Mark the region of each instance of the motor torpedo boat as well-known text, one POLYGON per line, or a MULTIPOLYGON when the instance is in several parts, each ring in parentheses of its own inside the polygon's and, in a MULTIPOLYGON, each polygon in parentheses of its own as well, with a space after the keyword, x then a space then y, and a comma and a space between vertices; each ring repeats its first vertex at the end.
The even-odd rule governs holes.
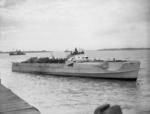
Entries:
POLYGON ((73 55, 69 57, 66 59, 48 59, 50 58, 44 59, 44 61, 37 58, 32 58, 26 61, 18 63, 13 63, 12 66, 12 71, 16 72, 33 73, 40 73, 53 75, 68 76, 84 77, 97 78, 119 79, 132 80, 136 80, 138 76, 138 74, 140 67, 140 63, 139 61, 115 60, 110 61, 100 60, 91 59, 87 56, 83 54, 78 54, 80 55, 73 55))

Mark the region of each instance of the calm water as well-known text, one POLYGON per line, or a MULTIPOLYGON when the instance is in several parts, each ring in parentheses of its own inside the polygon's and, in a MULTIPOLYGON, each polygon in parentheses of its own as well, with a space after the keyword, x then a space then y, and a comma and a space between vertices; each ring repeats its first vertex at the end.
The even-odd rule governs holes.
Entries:
MULTIPOLYGON (((34 74, 24 73, 20 73, 12 72, 11 69, 12 62, 17 62, 25 60, 31 57, 51 57, 51 53, 31 53, 33 54, 28 53, 24 56, 10 56, 7 54, 0 54, 0 74, 2 82, 5 86, 9 88, 15 93, 25 100, 30 104, 34 106, 43 114, 93 114, 95 108, 100 105, 107 103, 109 103, 112 105, 116 104, 120 105, 123 110, 123 114, 150 114, 150 71, 149 67, 150 63, 150 56, 149 51, 143 51, 86 51, 86 55, 97 58, 104 59, 114 59, 112 58, 121 59, 126 59, 137 60, 141 61, 141 68, 139 74, 138 80, 136 82, 113 80, 84 78, 70 77, 64 77, 49 75, 34 74)), ((53 54, 57 57, 65 57, 66 54, 62 52, 56 52, 53 54)))

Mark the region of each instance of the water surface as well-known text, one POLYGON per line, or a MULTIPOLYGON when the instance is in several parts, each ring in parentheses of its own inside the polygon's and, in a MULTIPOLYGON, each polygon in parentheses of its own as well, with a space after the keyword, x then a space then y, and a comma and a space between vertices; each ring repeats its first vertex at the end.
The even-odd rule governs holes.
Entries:
MULTIPOLYGON (((34 106, 43 114, 63 114, 61 113, 68 114, 93 114, 95 108, 100 105, 107 103, 112 105, 119 104, 123 110, 123 114, 150 114, 150 78, 149 74, 150 72, 149 68, 150 62, 150 58, 149 51, 145 50, 140 51, 136 50, 137 51, 86 51, 85 54, 89 56, 94 58, 98 58, 108 60, 113 58, 127 60, 139 60, 141 63, 141 69, 140 69, 137 81, 126 81, 103 79, 82 78, 76 77, 65 77, 49 75, 34 74, 26 73, 22 73, 12 72, 11 69, 12 62, 19 62, 27 59, 31 57, 51 57, 51 53, 27 53, 26 55, 14 56, 10 56, 7 54, 0 54, 0 74, 2 82, 5 86, 9 88, 15 93, 25 100, 30 104, 34 106)), ((61 52, 54 52, 54 57, 65 57, 67 53, 61 52)))

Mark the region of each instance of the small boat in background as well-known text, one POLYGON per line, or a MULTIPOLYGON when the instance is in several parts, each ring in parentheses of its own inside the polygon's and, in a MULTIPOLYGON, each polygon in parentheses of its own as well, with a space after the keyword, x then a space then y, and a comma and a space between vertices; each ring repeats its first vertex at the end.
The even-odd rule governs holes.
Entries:
POLYGON ((9 51, 9 55, 25 55, 26 53, 22 51, 18 50, 10 52, 9 51))
POLYGON ((36 58, 38 57, 27 59, 29 60, 18 63, 13 63, 12 66, 12 71, 16 72, 35 73, 39 73, 56 75, 65 76, 87 77, 98 78, 119 79, 130 80, 136 80, 138 76, 138 74, 140 67, 140 62, 138 61, 117 60, 108 61, 104 60, 98 60, 92 59, 85 55, 84 56, 84 52, 80 53, 77 52, 77 49, 76 51, 72 53, 67 57, 63 59, 57 58, 57 59, 53 57, 52 59, 48 58, 36 58))

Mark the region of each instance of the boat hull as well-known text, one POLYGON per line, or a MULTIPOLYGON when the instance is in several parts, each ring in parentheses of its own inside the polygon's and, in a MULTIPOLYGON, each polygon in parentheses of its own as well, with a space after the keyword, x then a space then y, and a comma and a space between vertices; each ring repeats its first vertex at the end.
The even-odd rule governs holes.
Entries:
POLYGON ((90 63, 85 64, 81 63, 75 63, 74 66, 69 66, 65 64, 60 64, 40 63, 13 63, 12 67, 12 71, 16 72, 33 73, 38 73, 54 75, 65 76, 71 76, 82 77, 99 78, 119 79, 131 80, 135 80, 137 79, 140 65, 140 62, 125 62, 127 63, 120 62, 114 63, 116 62, 113 62, 109 63, 107 68, 105 68, 105 69, 101 67, 103 63, 96 63, 88 64, 90 63))
POLYGON ((9 55, 25 55, 27 53, 20 51, 16 51, 14 52, 10 52, 9 55))
POLYGON ((8 54, 11 55, 25 55, 25 53, 21 54, 8 54))

